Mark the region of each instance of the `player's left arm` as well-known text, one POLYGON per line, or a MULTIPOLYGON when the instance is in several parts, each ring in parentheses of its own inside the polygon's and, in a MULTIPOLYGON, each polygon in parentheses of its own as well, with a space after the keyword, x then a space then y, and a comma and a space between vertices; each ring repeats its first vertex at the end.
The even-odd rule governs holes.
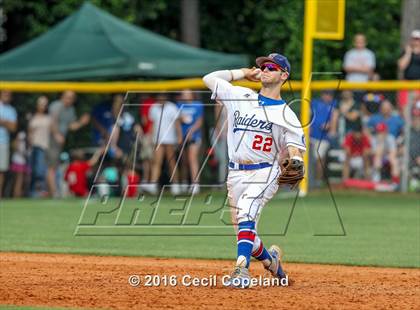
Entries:
POLYGON ((303 161, 303 157, 304 151, 295 146, 290 145, 290 146, 287 147, 289 156, 289 158, 301 159, 299 160, 303 161))
POLYGON ((291 130, 289 129, 284 129, 284 141, 286 145, 289 157, 290 159, 294 158, 299 159, 303 161, 303 155, 306 150, 306 146, 303 132, 299 133, 291 130))

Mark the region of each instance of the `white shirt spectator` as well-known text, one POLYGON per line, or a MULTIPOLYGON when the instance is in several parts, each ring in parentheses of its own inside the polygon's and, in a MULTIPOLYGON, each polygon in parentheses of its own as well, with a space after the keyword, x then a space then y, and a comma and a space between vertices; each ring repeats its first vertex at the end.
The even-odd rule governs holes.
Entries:
POLYGON ((40 147, 41 149, 46 150, 49 148, 50 135, 51 121, 51 117, 47 113, 43 115, 36 115, 29 121, 29 126, 31 141, 32 146, 40 147))
MULTIPOLYGON (((376 59, 374 53, 370 50, 366 48, 362 49, 356 49, 354 48, 348 51, 347 51, 344 57, 344 67, 349 67, 362 65, 370 67, 373 71, 376 66, 376 59)), ((346 81, 357 82, 365 82, 369 80, 369 74, 360 72, 349 72, 346 76, 346 81)))
POLYGON ((149 112, 149 117, 153 123, 153 140, 155 144, 177 144, 176 122, 179 117, 179 111, 177 107, 174 103, 167 101, 163 105, 158 103, 154 104, 151 108, 149 112))

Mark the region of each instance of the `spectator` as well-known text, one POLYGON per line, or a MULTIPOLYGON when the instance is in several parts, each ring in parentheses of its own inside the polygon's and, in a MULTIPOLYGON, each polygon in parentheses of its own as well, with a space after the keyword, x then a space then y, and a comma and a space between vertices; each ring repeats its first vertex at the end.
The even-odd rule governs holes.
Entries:
POLYGON ((37 100, 36 112, 29 121, 29 142, 31 146, 31 156, 30 160, 31 170, 31 177, 30 190, 32 196, 37 196, 37 189, 41 189, 41 192, 46 190, 46 184, 45 180, 47 168, 46 161, 46 153, 49 147, 49 141, 51 133, 51 117, 47 114, 48 108, 48 98, 45 96, 40 96, 37 100))
POLYGON ((0 198, 2 197, 5 174, 9 170, 10 148, 10 133, 16 132, 17 126, 17 114, 15 109, 11 104, 12 97, 12 93, 6 90, 0 91, 0 198))
MULTIPOLYGON (((420 80, 420 30, 412 30, 411 37, 409 43, 405 46, 405 50, 402 52, 400 57, 398 61, 398 67, 402 76, 403 80, 420 80)), ((420 95, 420 90, 410 92, 410 91, 403 90, 398 93, 398 100, 400 111, 403 112, 404 108, 409 101, 409 97, 410 93, 414 93, 414 95, 420 95)))
POLYGON ((76 94, 72 91, 64 91, 59 100, 55 101, 50 105, 49 112, 51 119, 51 130, 50 147, 47 154, 47 160, 48 166, 47 179, 50 195, 54 197, 57 195, 56 172, 60 158, 60 154, 63 148, 68 131, 75 131, 88 124, 91 117, 87 114, 82 115, 78 120, 76 116, 74 105, 76 98, 76 94))
POLYGON ((381 104, 380 109, 380 113, 375 114, 371 116, 368 122, 368 126, 372 134, 375 130, 377 125, 381 123, 385 123, 388 129, 388 132, 396 139, 402 134, 402 130, 404 125, 404 121, 394 110, 393 106, 389 100, 385 99, 381 104))
POLYGON ((99 180, 102 184, 103 189, 101 194, 100 192, 100 196, 103 197, 105 192, 107 195, 116 196, 120 195, 121 191, 121 182, 120 184, 121 179, 120 175, 121 161, 120 159, 113 157, 109 157, 109 152, 108 155, 104 162, 105 166, 100 176, 99 180))
POLYGON ((413 30, 411 34, 410 42, 405 46, 405 50, 401 54, 401 55, 398 61, 398 65, 399 69, 403 74, 403 79, 408 80, 420 80, 420 30, 413 30))
MULTIPOLYGON (((337 105, 334 99, 334 92, 327 90, 322 92, 320 98, 312 100, 311 104, 312 116, 312 120, 310 130, 310 138, 312 159, 316 162, 315 179, 318 181, 322 180, 323 174, 323 169, 330 144, 330 138, 332 130, 335 130, 336 126, 331 124, 333 112, 337 105)), ((334 131, 333 135, 335 135, 334 131)))
POLYGON ((361 122, 358 122, 353 128, 353 130, 347 134, 344 140, 343 146, 346 155, 343 170, 343 179, 344 181, 350 178, 351 170, 355 170, 365 178, 369 177, 370 164, 369 159, 371 148, 368 136, 362 132, 362 127, 361 122))
POLYGON ((89 192, 88 183, 88 173, 91 169, 98 162, 103 152, 103 148, 97 150, 89 160, 85 160, 85 153, 81 150, 76 150, 72 152, 72 161, 67 168, 64 178, 68 185, 70 192, 74 195, 79 197, 83 197, 87 196, 89 192))
POLYGON ((142 130, 137 121, 133 115, 127 108, 121 109, 123 102, 123 96, 119 95, 114 101, 113 109, 113 113, 116 120, 115 125, 115 132, 111 142, 111 146, 115 151, 118 158, 122 158, 125 160, 128 156, 134 149, 133 147, 136 141, 136 134, 142 134, 142 130))
POLYGON ((395 138, 393 135, 388 133, 388 126, 384 123, 378 123, 375 128, 375 134, 372 138, 372 142, 373 154, 374 157, 373 162, 374 168, 372 176, 372 180, 375 182, 381 181, 381 171, 383 167, 386 163, 390 163, 392 181, 395 185, 399 185, 399 176, 400 174, 397 156, 397 147, 395 138))
POLYGON ((13 197, 16 198, 22 197, 23 193, 25 193, 25 175, 28 175, 29 171, 28 158, 27 137, 25 131, 20 131, 13 142, 13 154, 12 154, 10 171, 13 173, 14 180, 13 193, 13 197))
POLYGON ((365 35, 359 33, 354 36, 354 40, 353 42, 354 48, 346 52, 344 59, 344 69, 346 73, 346 80, 352 82, 367 82, 372 75, 374 71, 376 65, 376 61, 374 53, 370 50, 366 48, 367 43, 365 35))
POLYGON ((56 170, 56 177, 57 189, 56 196, 59 197, 65 198, 69 196, 70 192, 68 184, 65 180, 65 175, 69 165, 70 165, 71 159, 70 154, 65 151, 60 154, 59 163, 59 164, 56 170))
POLYGON ((195 100, 194 95, 191 90, 184 90, 181 95, 177 104, 180 111, 180 116, 183 140, 183 151, 184 167, 189 169, 182 169, 183 182, 187 180, 189 174, 192 184, 192 192, 196 194, 199 192, 199 154, 202 137, 201 129, 203 124, 203 117, 204 111, 202 102, 195 100))
MULTIPOLYGON (((378 92, 369 91, 363 96, 362 101, 362 106, 363 124, 367 123, 368 122, 364 120, 370 117, 371 115, 379 112, 380 105, 385 98, 386 97, 382 94, 378 92)), ((374 81, 380 81, 380 76, 378 73, 374 73, 371 80, 374 81)))
POLYGON ((410 175, 410 191, 418 191, 420 188, 420 142, 419 144, 420 138, 420 98, 413 109, 412 114, 412 123, 410 135, 410 153, 409 151, 410 161, 409 167, 410 175))
POLYGON ((159 181, 161 173, 161 167, 165 157, 169 165, 170 177, 170 182, 173 183, 171 187, 171 192, 175 195, 179 194, 180 190, 178 182, 178 177, 176 169, 176 146, 182 144, 182 131, 179 119, 179 112, 175 104, 167 100, 167 98, 163 93, 157 96, 157 102, 152 107, 149 112, 149 116, 153 123, 153 139, 155 146, 153 165, 152 169, 151 186, 149 190, 152 194, 156 194, 158 190, 157 184, 159 181))
POLYGON ((332 124, 337 124, 338 132, 340 139, 355 128, 359 129, 359 125, 361 121, 361 116, 360 105, 354 100, 352 91, 343 91, 341 97, 338 110, 337 108, 333 113, 333 119, 332 124))
POLYGON ((116 119, 118 115, 120 109, 122 105, 119 102, 124 100, 120 94, 113 95, 111 100, 106 101, 96 105, 93 109, 91 114, 91 118, 93 130, 93 139, 94 145, 98 146, 102 146, 109 142, 110 136, 116 119), (114 105, 116 106, 114 109, 114 105))
POLYGON ((153 152, 153 123, 149 116, 150 109, 155 102, 155 99, 151 97, 142 98, 140 105, 139 112, 141 118, 141 122, 143 134, 141 141, 141 151, 140 156, 142 164, 142 182, 146 183, 150 183, 153 152))

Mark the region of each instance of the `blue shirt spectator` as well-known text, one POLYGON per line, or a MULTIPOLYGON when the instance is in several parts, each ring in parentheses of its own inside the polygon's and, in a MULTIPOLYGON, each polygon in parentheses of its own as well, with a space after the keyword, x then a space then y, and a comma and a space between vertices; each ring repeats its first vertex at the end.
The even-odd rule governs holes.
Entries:
POLYGON ((392 104, 388 100, 384 100, 381 105, 380 109, 380 113, 372 115, 368 121, 368 126, 371 131, 374 132, 376 127, 379 123, 385 123, 387 127, 390 134, 396 138, 401 134, 404 124, 403 120, 398 114, 394 112, 392 104))
POLYGON ((15 132, 17 125, 17 114, 15 109, 10 104, 12 97, 12 92, 4 90, 0 92, 0 200, 2 196, 3 186, 5 179, 5 172, 9 171, 10 143, 10 132, 15 132))
MULTIPOLYGON (((15 108, 8 103, 9 102, 4 102, 0 100, 0 120, 2 121, 6 121, 15 123, 17 120, 17 114, 15 108)), ((10 142, 10 137, 9 130, 4 126, 0 125, 0 144, 9 144, 10 142)))
MULTIPOLYGON (((201 101, 180 101, 176 103, 180 111, 180 115, 181 123, 183 138, 185 139, 189 131, 200 118, 203 117, 204 111, 203 105, 201 101)), ((195 142, 199 142, 202 136, 201 127, 193 132, 190 138, 190 141, 195 142)))
POLYGON ((115 122, 115 119, 112 112, 112 102, 104 102, 95 106, 91 114, 92 118, 93 130, 93 141, 96 145, 100 145, 106 143, 112 130, 113 126, 115 122))
POLYGON ((310 137, 319 140, 324 140, 328 139, 327 134, 330 128, 330 124, 333 112, 337 105, 336 99, 335 101, 331 91, 325 91, 321 94, 321 98, 312 100, 311 104, 312 116, 312 120, 310 128, 310 137))
POLYGON ((124 154, 129 154, 133 146, 136 139, 136 119, 129 111, 125 111, 121 113, 119 118, 117 122, 118 129, 118 135, 117 146, 122 150, 124 154))

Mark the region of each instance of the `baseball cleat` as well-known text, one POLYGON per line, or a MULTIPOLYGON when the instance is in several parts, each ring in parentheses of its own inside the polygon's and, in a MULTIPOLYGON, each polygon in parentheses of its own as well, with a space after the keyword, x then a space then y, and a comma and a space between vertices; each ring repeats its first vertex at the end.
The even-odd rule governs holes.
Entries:
POLYGON ((224 282, 224 285, 229 287, 245 289, 250 287, 250 283, 251 281, 248 269, 244 267, 238 266, 236 266, 229 279, 224 282))
POLYGON ((286 273, 283 270, 281 263, 283 253, 279 246, 275 245, 272 245, 269 249, 268 251, 272 257, 272 261, 269 267, 265 267, 272 275, 272 276, 277 278, 282 279, 287 277, 286 273))

